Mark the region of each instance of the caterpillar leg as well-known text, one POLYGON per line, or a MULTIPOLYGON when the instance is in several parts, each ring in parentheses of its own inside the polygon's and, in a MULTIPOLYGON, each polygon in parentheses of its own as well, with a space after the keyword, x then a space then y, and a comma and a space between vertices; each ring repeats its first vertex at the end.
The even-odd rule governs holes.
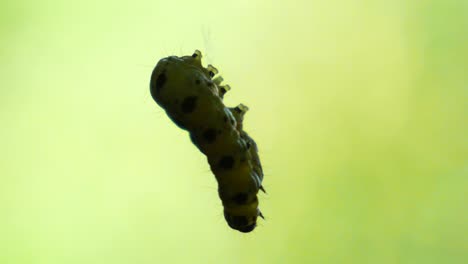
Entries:
POLYGON ((202 54, 199 50, 195 50, 193 54, 192 53, 192 58, 197 59, 195 60, 200 60, 201 62, 202 54))
POLYGON ((224 97, 224 95, 232 88, 228 85, 223 85, 225 86, 218 86, 219 91, 219 95, 221 98, 222 100, 224 97))
POLYGON ((262 211, 259 211, 259 215, 261 218, 265 220, 265 218, 261 212, 262 211))

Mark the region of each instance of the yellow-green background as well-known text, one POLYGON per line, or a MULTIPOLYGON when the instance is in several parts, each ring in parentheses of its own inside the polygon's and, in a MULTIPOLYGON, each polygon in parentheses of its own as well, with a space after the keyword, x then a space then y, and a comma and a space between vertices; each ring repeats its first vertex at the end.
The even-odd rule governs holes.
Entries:
POLYGON ((396 0, 368 1, 350 0, 258 1, 246 0, 224 1, 2 1, 0 7, 0 264, 131 263, 466 263, 468 256, 467 178, 468 174, 468 1, 416 1, 396 0), (213 63, 232 87, 224 102, 231 106, 243 103, 251 107, 245 122, 246 129, 258 143, 265 173, 264 184, 269 194, 260 196, 261 209, 267 218, 253 233, 242 234, 227 228, 216 190, 216 184, 204 156, 191 144, 187 133, 177 128, 151 98, 148 85, 152 67, 164 56, 190 54, 196 49, 203 51, 205 64, 213 63))

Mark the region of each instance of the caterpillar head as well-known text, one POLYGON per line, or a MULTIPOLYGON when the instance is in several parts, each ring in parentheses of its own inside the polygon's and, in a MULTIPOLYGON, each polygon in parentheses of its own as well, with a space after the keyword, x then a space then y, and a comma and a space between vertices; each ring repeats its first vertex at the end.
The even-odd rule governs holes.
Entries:
POLYGON ((176 56, 171 56, 161 59, 153 70, 150 83, 150 92, 155 101, 162 106, 172 103, 165 99, 172 99, 185 89, 195 87, 198 85, 203 85, 211 88, 212 92, 221 97, 231 88, 227 85, 224 86, 220 85, 223 80, 220 76, 213 78, 219 72, 214 66, 210 65, 203 67, 201 60, 202 56, 200 51, 196 50, 191 56, 184 56, 180 57, 176 56))
POLYGON ((241 232, 247 233, 252 231, 255 229, 258 216, 263 217, 258 207, 258 201, 257 197, 255 193, 239 192, 230 199, 232 202, 230 205, 225 203, 224 208, 224 216, 226 221, 230 227, 241 232))
POLYGON ((225 208, 224 211, 224 216, 226 221, 231 228, 237 230, 241 232, 246 233, 253 231, 255 229, 256 225, 257 218, 259 214, 258 212, 252 213, 245 213, 237 214, 230 212, 229 208, 225 208))
POLYGON ((222 182, 219 187, 218 192, 224 207, 224 217, 229 226, 234 229, 244 233, 251 232, 256 226, 257 219, 261 214, 258 208, 259 202, 257 197, 258 189, 256 183, 252 176, 248 183, 239 181, 226 182, 222 182))
POLYGON ((222 105, 222 96, 230 89, 229 85, 221 85, 222 77, 220 76, 214 77, 219 71, 211 65, 203 67, 201 60, 202 54, 197 50, 190 56, 171 56, 161 59, 157 64, 152 73, 150 83, 150 92, 156 103, 166 110, 167 114, 176 125, 183 129, 190 130, 189 124, 205 120, 206 113, 214 113, 213 109, 222 105), (202 111, 195 112, 197 109, 202 111))

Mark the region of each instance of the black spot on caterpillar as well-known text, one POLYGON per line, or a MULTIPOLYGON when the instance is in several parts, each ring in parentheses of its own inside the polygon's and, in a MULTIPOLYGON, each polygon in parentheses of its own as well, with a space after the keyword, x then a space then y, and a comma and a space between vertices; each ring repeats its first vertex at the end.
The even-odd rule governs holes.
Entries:
POLYGON ((193 112, 195 110, 197 101, 197 96, 187 96, 183 101, 181 105, 182 112, 186 114, 193 112))
POLYGON ((220 159, 219 163, 219 167, 226 170, 232 169, 234 165, 235 160, 234 159, 232 156, 224 156, 220 159))
POLYGON ((236 107, 226 107, 223 102, 223 97, 230 89, 230 85, 220 85, 223 80, 221 76, 215 77, 219 71, 209 64, 205 69, 201 63, 202 54, 196 50, 193 55, 180 57, 172 56, 161 59, 155 67, 151 75, 150 88, 151 95, 157 104, 165 110, 169 118, 180 128, 188 131, 192 142, 206 156, 218 183, 218 193, 224 208, 224 217, 230 227, 241 232, 251 232, 256 226, 257 217, 264 217, 258 208, 258 193, 262 188, 263 173, 256 143, 243 129, 243 120, 248 108, 241 104, 236 107))
POLYGON ((155 87, 156 85, 156 90, 159 94, 159 92, 163 87, 167 79, 166 74, 165 76, 165 72, 163 72, 157 77, 155 87))
POLYGON ((217 134, 215 133, 218 133, 214 130, 216 129, 207 129, 203 134, 203 136, 206 142, 209 143, 213 143, 216 139, 217 134))
POLYGON ((248 194, 243 192, 241 192, 237 194, 233 197, 233 201, 238 204, 241 205, 246 203, 248 199, 248 194))

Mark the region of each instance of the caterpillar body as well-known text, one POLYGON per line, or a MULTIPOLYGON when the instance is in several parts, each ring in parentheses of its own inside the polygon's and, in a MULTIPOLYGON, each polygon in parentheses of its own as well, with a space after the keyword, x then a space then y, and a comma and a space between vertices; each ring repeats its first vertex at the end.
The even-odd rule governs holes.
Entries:
POLYGON ((150 92, 156 103, 165 110, 168 116, 177 126, 189 132, 191 141, 206 156, 211 169, 218 183, 218 193, 224 208, 224 217, 230 227, 241 232, 251 232, 256 226, 257 216, 264 217, 258 208, 258 201, 257 194, 259 190, 265 191, 262 186, 263 174, 256 143, 243 129, 243 118, 248 109, 243 103, 235 107, 226 107, 223 102, 224 95, 230 89, 229 85, 222 85, 222 76, 215 77, 219 71, 211 65, 204 68, 201 62, 202 54, 197 49, 192 56, 171 56, 161 59, 155 67, 152 73, 150 83, 150 92))

